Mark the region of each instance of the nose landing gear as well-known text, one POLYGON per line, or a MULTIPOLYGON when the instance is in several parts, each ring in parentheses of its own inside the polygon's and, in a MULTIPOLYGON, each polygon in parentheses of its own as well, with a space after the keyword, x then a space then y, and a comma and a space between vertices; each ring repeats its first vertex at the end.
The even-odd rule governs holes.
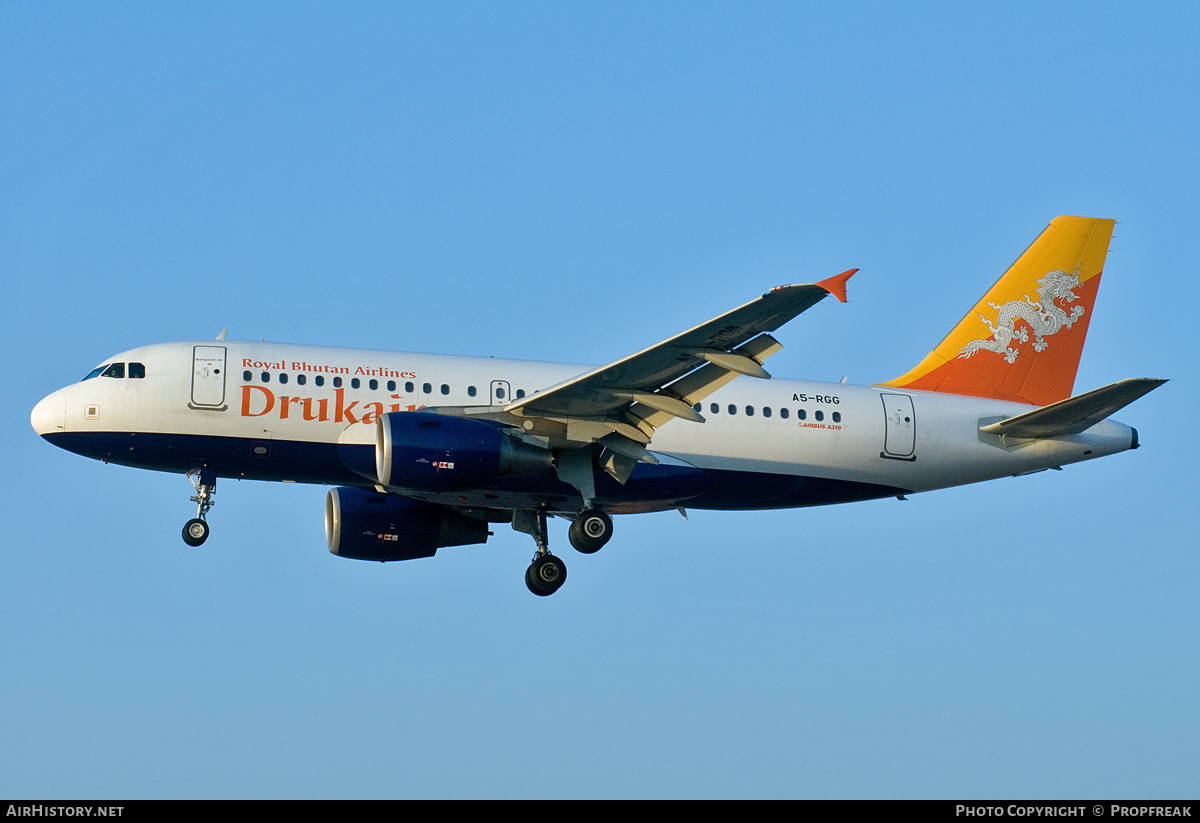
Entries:
POLYGON ((216 476, 212 471, 205 469, 188 471, 187 475, 198 493, 190 498, 192 502, 197 502, 197 516, 187 522, 183 528, 182 535, 184 542, 189 546, 198 547, 206 541, 210 533, 210 528, 206 521, 207 512, 216 502, 212 499, 215 494, 216 476))

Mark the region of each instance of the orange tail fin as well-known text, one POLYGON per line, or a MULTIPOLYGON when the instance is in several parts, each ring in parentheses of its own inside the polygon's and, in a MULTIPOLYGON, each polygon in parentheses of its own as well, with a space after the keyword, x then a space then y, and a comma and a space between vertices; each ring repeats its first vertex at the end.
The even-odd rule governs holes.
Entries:
POLYGON ((880 385, 1017 401, 1041 406, 1070 398, 1115 220, 1064 216, 1054 220, 935 349, 907 374, 880 385))

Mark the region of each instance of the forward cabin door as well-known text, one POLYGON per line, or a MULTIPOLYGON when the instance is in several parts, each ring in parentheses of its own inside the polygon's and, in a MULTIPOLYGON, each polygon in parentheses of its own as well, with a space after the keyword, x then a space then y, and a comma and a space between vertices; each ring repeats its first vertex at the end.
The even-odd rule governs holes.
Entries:
POLYGON ((215 409, 224 409, 225 398, 226 348, 222 346, 194 346, 191 404, 192 408, 215 409))
POLYGON ((888 458, 915 461, 915 413, 912 396, 906 395, 885 393, 881 395, 885 414, 885 438, 884 449, 880 456, 888 458))

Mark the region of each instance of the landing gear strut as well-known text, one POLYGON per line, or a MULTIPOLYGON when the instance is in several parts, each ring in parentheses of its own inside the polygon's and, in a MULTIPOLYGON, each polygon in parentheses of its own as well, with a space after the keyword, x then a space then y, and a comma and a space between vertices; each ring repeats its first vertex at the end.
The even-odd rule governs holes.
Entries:
POLYGON ((188 545, 194 547, 202 545, 207 539, 210 533, 210 528, 206 521, 207 512, 216 502, 212 499, 215 494, 216 476, 212 471, 205 469, 189 471, 187 475, 198 493, 190 498, 192 502, 197 502, 197 516, 187 522, 183 528, 182 535, 184 542, 188 545))
POLYGON ((533 594, 540 596, 548 596, 557 591, 565 581, 567 574, 566 566, 562 559, 550 553, 548 545, 547 517, 545 511, 516 510, 513 515, 513 529, 532 535, 537 545, 537 551, 525 575, 526 585, 533 594))
POLYGON ((601 548, 611 539, 613 532, 613 527, 611 519, 606 513, 598 509, 587 509, 579 514, 570 527, 568 533, 569 539, 573 547, 582 553, 589 554, 596 552, 601 548))

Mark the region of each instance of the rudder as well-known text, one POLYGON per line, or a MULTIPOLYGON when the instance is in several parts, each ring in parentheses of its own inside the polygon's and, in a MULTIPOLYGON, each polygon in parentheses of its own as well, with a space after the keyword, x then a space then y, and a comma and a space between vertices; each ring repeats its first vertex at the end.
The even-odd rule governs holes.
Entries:
POLYGON ((882 386, 958 394, 1023 402, 1041 406, 1070 398, 1115 221, 1107 219, 1065 216, 1055 218, 974 307, 916 368, 882 386))

